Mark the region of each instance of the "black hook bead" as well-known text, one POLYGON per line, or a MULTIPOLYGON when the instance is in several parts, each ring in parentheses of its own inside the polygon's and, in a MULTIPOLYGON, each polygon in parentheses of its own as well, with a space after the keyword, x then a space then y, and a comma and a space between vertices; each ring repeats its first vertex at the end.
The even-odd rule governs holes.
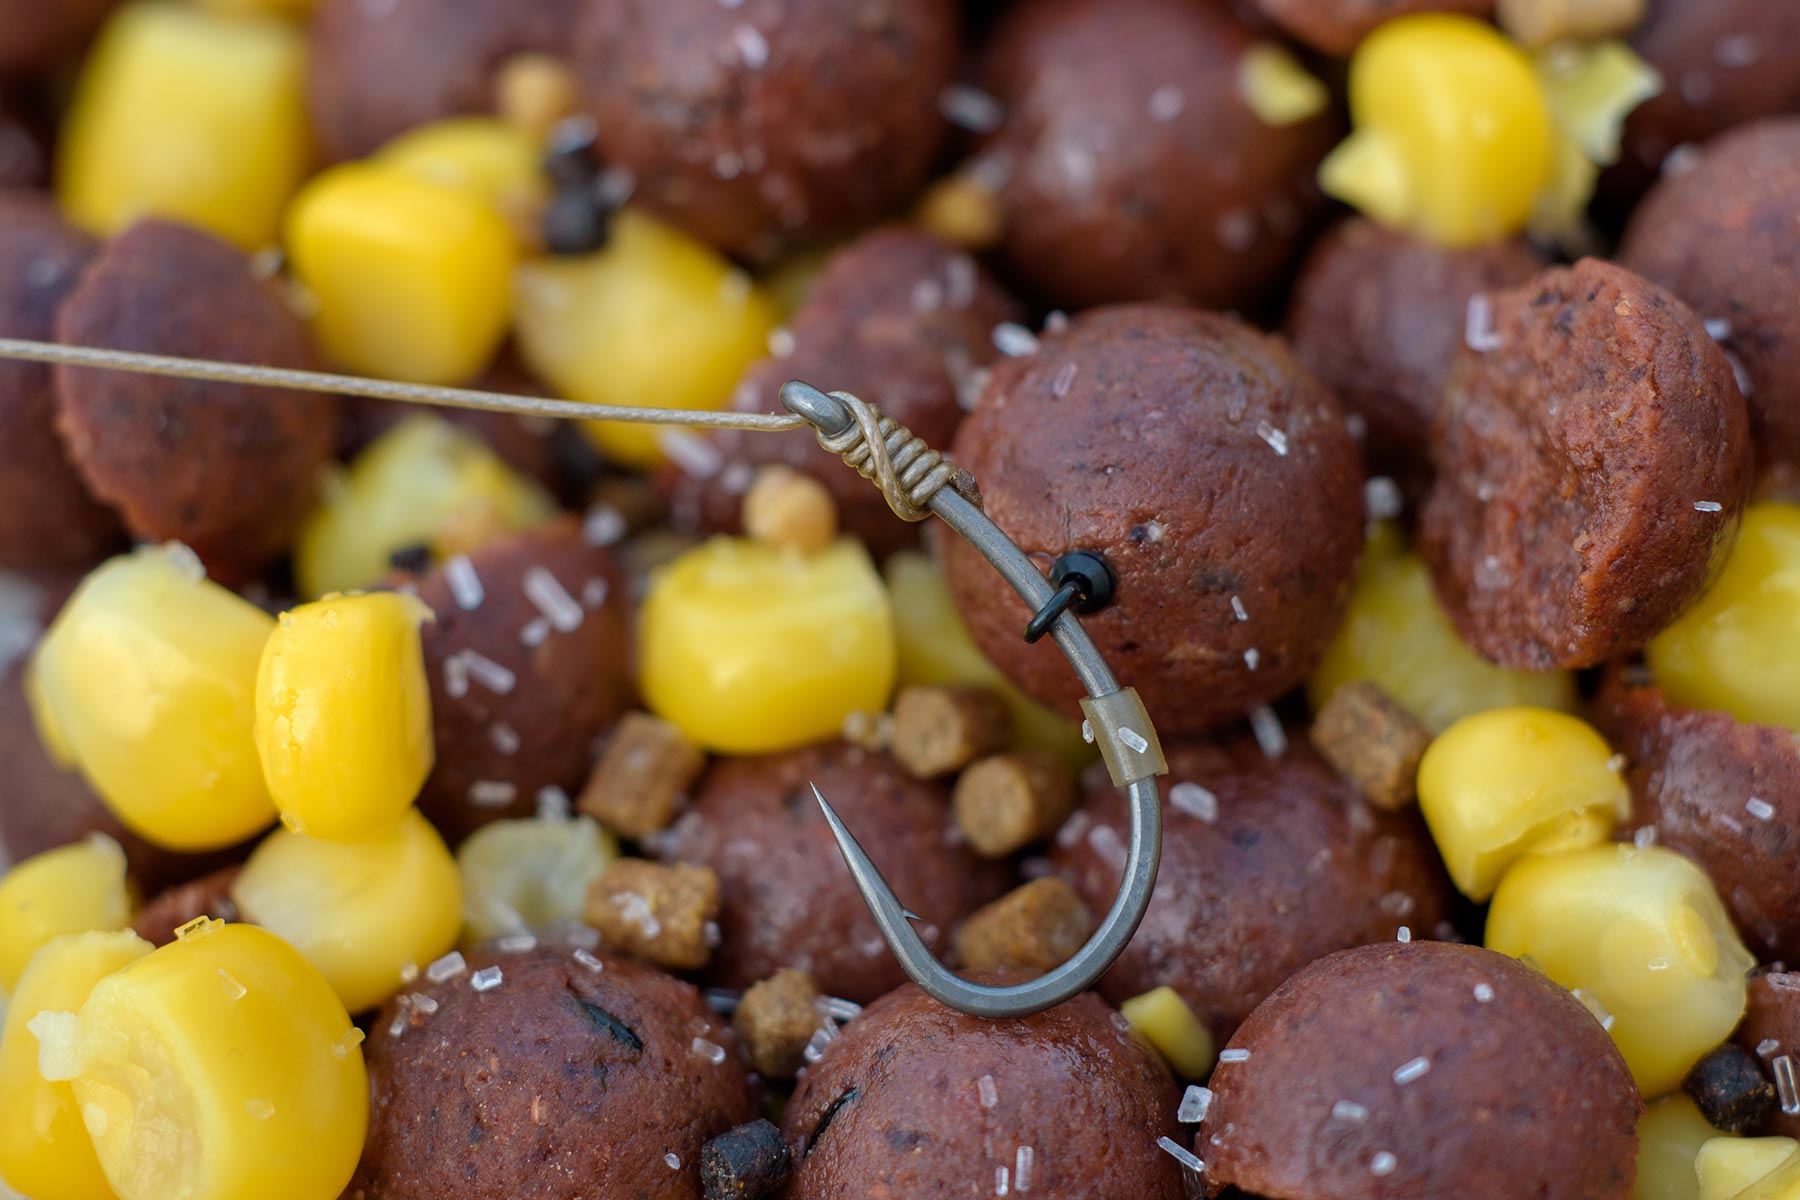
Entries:
POLYGON ((1089 614, 1102 610, 1111 603, 1116 587, 1116 577, 1104 559, 1096 552, 1078 548, 1060 555, 1052 565, 1050 580, 1057 590, 1025 627, 1024 638, 1027 643, 1035 643, 1046 634, 1065 611, 1071 608, 1080 613, 1089 614))

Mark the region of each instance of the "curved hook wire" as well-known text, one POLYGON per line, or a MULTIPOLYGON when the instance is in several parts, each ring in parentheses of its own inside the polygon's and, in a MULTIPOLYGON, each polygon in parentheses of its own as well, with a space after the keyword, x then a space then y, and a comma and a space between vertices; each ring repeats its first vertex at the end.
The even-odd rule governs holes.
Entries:
MULTIPOLYGON (((1050 631, 1093 701, 1131 699, 1125 710, 1138 712, 1142 730, 1115 724, 1107 714, 1118 711, 1103 704, 1088 709, 1116 782, 1114 736, 1129 744, 1125 771, 1131 835, 1121 886, 1107 914, 1085 944, 1062 965, 1028 982, 1005 986, 980 985, 962 979, 940 963, 911 924, 912 917, 824 796, 813 790, 846 863, 885 940, 910 978, 935 999, 963 1012, 990 1018, 1025 1016, 1054 1006, 1089 988, 1123 951, 1142 919, 1152 895, 1160 858, 1161 806, 1153 775, 1161 770, 1160 751, 1150 752, 1155 736, 1132 695, 1123 692, 1092 641, 1071 612, 1063 612, 1050 631)), ((1055 590, 1034 564, 965 493, 951 487, 941 487, 923 506, 965 538, 991 563, 1033 610, 1041 609, 1055 590)), ((781 388, 782 404, 813 424, 829 450, 857 421, 845 398, 793 380, 781 388)))

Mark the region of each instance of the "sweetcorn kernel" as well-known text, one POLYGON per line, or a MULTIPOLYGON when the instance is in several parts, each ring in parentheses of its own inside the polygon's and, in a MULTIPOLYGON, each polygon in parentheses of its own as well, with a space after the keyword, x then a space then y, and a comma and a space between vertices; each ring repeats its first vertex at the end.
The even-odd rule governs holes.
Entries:
POLYGON ((1486 928, 1486 943, 1490 949, 1530 959, 1554 981, 1582 992, 1608 1016, 1603 1020, 1644 1095, 1653 1097, 1675 1088, 1699 1057, 1728 1037, 1746 1008, 1746 973, 1755 961, 1739 940, 1710 880, 1692 862, 1665 848, 1608 845, 1550 855, 1528 855, 1510 867, 1493 896, 1486 928))
POLYGON ((1358 46, 1350 67, 1349 96, 1354 132, 1325 159, 1318 176, 1323 190, 1379 221, 1449 246, 1474 245, 1502 238, 1522 228, 1550 172, 1554 129, 1542 91, 1526 56, 1486 23, 1455 14, 1428 13, 1399 17, 1381 26, 1358 46))
POLYGON ((1800 505, 1771 502, 1751 506, 1744 515, 1736 543, 1716 580, 1691 608, 1650 642, 1645 652, 1656 681, 1675 704, 1727 711, 1742 721, 1782 726, 1800 733, 1800 505))
POLYGON ((173 546, 146 547, 103 564, 86 579, 55 620, 36 653, 34 678, 57 741, 62 744, 109 808, 129 829, 157 845, 190 852, 227 846, 266 828, 275 818, 253 739, 256 667, 274 619, 227 590, 206 580, 191 552, 173 546))
POLYGON ((838 734, 850 713, 884 710, 896 675, 894 625, 888 594, 861 544, 845 538, 812 556, 742 539, 715 537, 654 574, 643 608, 640 643, 642 687, 650 707, 702 747, 729 753, 760 753, 797 746, 838 734))
POLYGON ((7 1007, 0 1042, 0 1182, 35 1200, 111 1200, 111 1194, 69 1084, 45 1080, 38 1071, 39 1042, 26 1026, 41 1012, 77 1010, 101 979, 152 951, 152 945, 129 931, 84 933, 58 938, 42 947, 33 957, 7 1007))
POLYGON ((350 1180, 367 1129, 368 1085, 359 1038, 341 1002, 320 974, 278 936, 253 926, 210 922, 97 982, 77 1014, 42 1011, 27 1026, 38 1036, 40 1070, 46 1079, 70 1082, 106 1179, 121 1200, 235 1200, 250 1196, 336 1197, 350 1180))
POLYGON ((282 614, 263 651, 256 683, 255 738, 268 788, 284 823, 290 830, 329 841, 357 841, 380 835, 409 809, 434 761, 430 699, 419 628, 432 614, 419 599, 392 592, 331 597, 282 614))
POLYGON ((251 856, 232 887, 232 897, 244 919, 274 932, 302 953, 333 987, 348 1010, 355 1013, 378 1005, 402 987, 402 973, 408 964, 424 965, 453 948, 461 926, 462 888, 456 863, 438 833, 415 808, 386 831, 369 840, 349 845, 327 842, 280 829, 269 836, 251 856))
POLYGON ((555 512, 554 502, 541 488, 509 467, 480 439, 439 418, 419 415, 405 419, 366 448, 327 494, 324 505, 311 516, 299 535, 294 556, 295 578, 304 596, 313 597, 375 585, 390 572, 394 553, 423 544, 436 558, 472 551, 497 536, 534 525, 555 512))
POLYGON ((1800 1143, 1785 1137, 1744 1138, 1720 1136, 1709 1140, 1700 1147, 1694 1162, 1700 1200, 1800 1200, 1800 1143))
POLYGON ((619 855, 617 841, 589 817, 569 819, 502 820, 485 825, 468 838, 457 851, 457 864, 462 880, 464 925, 468 938, 474 942, 510 934, 547 931, 580 922, 585 911, 588 888, 619 855))
POLYGON ((1323 83, 1304 68, 1287 48, 1277 42, 1263 41, 1248 47, 1240 58, 1238 72, 1238 90, 1241 97, 1263 123, 1275 127, 1290 125, 1319 114, 1330 105, 1330 93, 1323 83))
POLYGON ((1344 620, 1307 685, 1313 709, 1317 712, 1338 688, 1361 679, 1375 682, 1430 731, 1443 731, 1463 717, 1489 709, 1517 705, 1568 710, 1576 705, 1573 677, 1569 672, 1527 672, 1502 669, 1480 658, 1459 639, 1433 588, 1429 571, 1421 557, 1407 550, 1395 526, 1379 525, 1366 545, 1344 620))
MULTIPOLYGON (((587 403, 715 410, 725 407, 745 367, 766 353, 767 338, 778 318, 774 304, 741 271, 693 238, 629 208, 614 217, 606 246, 587 256, 546 258, 525 263, 516 275, 518 346, 527 364, 562 395, 587 403)), ((650 466, 662 461, 657 432, 653 427, 590 421, 584 428, 601 451, 629 465, 650 466)))
POLYGON ((61 936, 92 931, 110 931, 124 928, 131 920, 131 900, 123 851, 112 839, 96 834, 84 841, 39 853, 0 875, 0 997, 14 990, 33 955, 44 945, 61 936))
POLYGON ((386 144, 375 157, 375 161, 402 171, 425 182, 462 192, 493 208, 515 230, 532 230, 549 196, 549 181, 541 167, 539 147, 530 137, 507 122, 491 117, 470 116, 446 119, 410 130, 386 144))
POLYGON ((491 359, 505 334, 512 314, 510 280, 518 255, 516 236, 497 210, 473 190, 439 185, 387 162, 348 163, 325 171, 307 183, 289 208, 285 238, 296 278, 311 292, 318 309, 312 328, 326 354, 345 367, 362 374, 421 383, 455 384, 476 376, 491 359))
POLYGON ((1677 1093, 1651 1104, 1638 1125, 1638 1149, 1636 1178, 1631 1192, 1631 1200, 1698 1200, 1699 1190, 1695 1164, 1696 1156, 1704 1143, 1721 1135, 1706 1120, 1692 1100, 1684 1094, 1677 1093))
POLYGON ((1630 813, 1630 792, 1614 763, 1610 746, 1593 728, 1577 718, 1549 710, 1523 707, 1492 710, 1462 719, 1429 744, 1418 772, 1418 803, 1454 883, 1473 900, 1488 899, 1508 866, 1524 854, 1592 845, 1607 839, 1616 823, 1630 813))
POLYGON ((213 14, 183 5, 136 3, 122 9, 109 22, 84 67, 59 143, 58 194, 73 221, 99 234, 113 233, 145 215, 190 222, 252 251, 274 243, 283 206, 307 169, 311 148, 304 98, 306 38, 285 21, 261 16, 213 14))
POLYGON ((1127 1000, 1120 1005, 1121 1014, 1129 1021, 1134 1032, 1140 1033, 1168 1063, 1178 1077, 1191 1080, 1203 1078, 1212 1067, 1215 1059, 1214 1039, 1174 988, 1165 985, 1127 1000))

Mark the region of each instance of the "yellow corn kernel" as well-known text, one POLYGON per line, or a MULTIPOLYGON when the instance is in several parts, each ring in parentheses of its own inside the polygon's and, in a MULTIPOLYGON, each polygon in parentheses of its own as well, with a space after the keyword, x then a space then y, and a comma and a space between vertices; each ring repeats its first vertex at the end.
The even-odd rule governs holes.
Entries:
POLYGON ((1485 930, 1488 948, 1530 960, 1558 984, 1583 992, 1586 1000, 1610 1017, 1610 1032, 1644 1096, 1657 1096, 1675 1087, 1699 1058, 1730 1035, 1746 1007, 1746 973, 1755 961, 1739 940, 1709 878, 1689 860, 1665 848, 1606 845, 1551 855, 1527 855, 1508 869, 1493 897, 1485 930))
POLYGON ((588 888, 619 855, 616 839, 591 818, 546 818, 496 821, 480 828, 463 843, 456 856, 462 882, 463 920, 468 938, 474 942, 505 935, 552 930, 582 922, 588 888))
POLYGON ((1471 900, 1487 900, 1509 865, 1524 854, 1578 848, 1606 841, 1616 823, 1630 813, 1630 794, 1608 743, 1593 728, 1577 718, 1547 709, 1519 707, 1491 710, 1462 719, 1431 742, 1418 769, 1418 803, 1453 881, 1471 900))
POLYGON ((292 18, 303 18, 311 13, 318 0, 196 0, 203 9, 225 14, 252 14, 261 13, 292 18))
POLYGON ((891 554, 883 568, 892 599, 897 643, 897 680, 900 686, 927 685, 964 685, 988 688, 998 693, 1009 708, 1015 744, 1049 751, 1077 770, 1094 761, 1098 753, 1080 737, 1079 726, 1026 696, 981 653, 965 628, 942 571, 928 555, 915 552, 891 554))
POLYGON ((216 14, 181 5, 135 2, 110 20, 84 67, 59 143, 58 194, 64 209, 75 222, 101 235, 114 232, 147 215, 173 218, 204 228, 251 251, 275 243, 284 204, 307 170, 312 147, 305 107, 306 35, 286 22, 268 17, 216 14))
POLYGON ((1005 214, 997 192, 972 171, 946 177, 931 185, 919 201, 915 216, 918 225, 946 242, 976 251, 989 249, 998 244, 1005 231, 1005 214))
POLYGON ((132 905, 123 851, 114 840, 96 833, 82 842, 45 851, 0 874, 0 997, 14 990, 34 953, 51 940, 69 934, 122 929, 130 922, 132 905))
POLYGON ((1577 46, 1582 39, 1629 35, 1643 19, 1645 0, 1497 0, 1495 18, 1502 29, 1520 45, 1533 49, 1559 42, 1577 46))
POLYGON ((1721 1136, 1708 1122, 1688 1095, 1678 1093, 1650 1104, 1638 1127, 1638 1149, 1636 1178, 1630 1195, 1632 1200, 1698 1200, 1699 1192, 1695 1161, 1701 1146, 1709 1140, 1721 1136))
POLYGON ((394 553, 423 544, 436 559, 472 551, 499 535, 533 526, 555 512, 555 502, 534 482, 514 471, 477 437, 441 419, 422 415, 405 419, 366 448, 326 492, 324 503, 304 524, 295 547, 294 569, 299 590, 309 598, 376 585, 391 572, 394 553))
POLYGON ((375 157, 375 162, 395 168, 423 181, 465 193, 494 209, 515 230, 533 230, 551 189, 541 166, 539 144, 509 123, 493 117, 470 116, 446 119, 410 130, 386 144, 375 157))
POLYGON ((287 216, 285 237, 295 277, 311 292, 318 310, 312 327, 324 351, 341 365, 361 374, 420 383, 456 384, 476 376, 489 363, 505 334, 512 315, 510 280, 519 253, 514 231, 493 207, 471 191, 425 181, 416 174, 379 162, 341 164, 316 176, 298 193, 287 216))
POLYGON ((1317 712, 1340 686, 1367 679, 1380 685, 1427 728, 1437 733, 1472 713, 1513 705, 1572 710, 1576 702, 1573 678, 1569 672, 1531 672, 1506 670, 1481 659, 1461 641, 1437 598, 1424 560, 1406 549, 1395 527, 1379 525, 1366 545, 1345 618, 1307 685, 1313 710, 1317 712))
POLYGON ((1399 17, 1381 26, 1358 46, 1349 69, 1349 101, 1355 131, 1322 162, 1319 178, 1323 190, 1376 220, 1451 247, 1498 240, 1522 228, 1551 172, 1554 125, 1529 59, 1488 24, 1461 15, 1428 13, 1399 17))
POLYGON ((1694 1162, 1699 1200, 1800 1200, 1800 1143, 1785 1137, 1742 1138, 1715 1135, 1700 1147, 1694 1162))
POLYGON ((287 829, 326 841, 353 842, 380 836, 408 810, 433 765, 432 717, 419 627, 433 615, 418 598, 391 592, 360 595, 334 595, 282 614, 263 651, 256 684, 255 739, 269 792, 287 829))
POLYGON ((74 756, 38 681, 37 661, 35 657, 26 663, 22 673, 22 690, 40 741, 50 759, 65 770, 76 771, 77 765, 74 756))
POLYGON ((39 1067, 46 1080, 70 1082, 104 1174, 120 1200, 237 1200, 244 1197, 336 1197, 349 1180, 364 1144, 369 1088, 357 1031, 327 982, 298 952, 270 932, 248 925, 203 921, 186 928, 176 941, 99 980, 77 1013, 42 1011, 27 1024, 40 1043, 39 1067))
POLYGON ((579 88, 569 62, 549 54, 522 52, 511 56, 501 63, 495 73, 493 86, 496 112, 533 145, 542 145, 557 122, 575 114, 580 108, 579 88))
POLYGON ((265 828, 275 819, 253 738, 256 667, 274 619, 228 590, 208 581, 192 552, 173 544, 147 548, 107 561, 87 578, 59 614, 36 652, 35 680, 54 733, 109 808, 130 830, 158 845, 187 852, 227 847, 265 828))
POLYGON ((894 620, 888 594, 861 544, 845 538, 812 556, 743 539, 715 537, 655 573, 641 614, 640 667, 643 692, 651 708, 697 744, 716 751, 745 754, 780 750, 838 735, 850 713, 884 710, 896 678, 894 620))
POLYGON ((414 808, 386 831, 369 840, 349 845, 323 841, 281 829, 268 836, 251 856, 233 886, 232 897, 244 919, 277 934, 305 956, 333 987, 349 1012, 374 1008, 401 988, 406 967, 426 965, 454 947, 461 926, 462 888, 456 862, 433 826, 414 808))
MULTIPOLYGON (((562 395, 587 403, 715 410, 725 407, 745 367, 766 353, 767 337, 778 319, 774 304, 739 269, 694 239, 643 214, 629 209, 614 216, 606 246, 589 256, 540 258, 521 265, 516 278, 518 346, 528 365, 562 395)), ((652 466, 663 459, 654 427, 590 421, 584 428, 598 447, 616 460, 633 466, 652 466)))
POLYGON ((1331 96, 1324 84, 1304 68, 1287 48, 1277 42, 1263 41, 1251 45, 1240 58, 1238 70, 1238 91, 1244 101, 1265 125, 1279 127, 1297 123, 1319 114, 1329 106, 1331 96))
POLYGON ((1800 733, 1800 505, 1770 502, 1751 506, 1744 515, 1737 541, 1715 582, 1686 613, 1652 639, 1645 652, 1656 680, 1675 704, 1727 711, 1742 721, 1782 726, 1800 733))
POLYGON ((4 1031, 0 1035, 0 1182, 34 1200, 113 1200, 69 1083, 46 1081, 38 1071, 39 1045, 27 1026, 40 1012, 78 1010, 99 980, 152 951, 152 945, 129 931, 81 933, 52 940, 33 957, 5 1011, 4 1031))
POLYGON ((1528 223, 1534 236, 1565 239, 1580 236, 1601 166, 1617 161, 1624 123, 1632 110, 1661 89, 1660 76, 1622 41, 1605 41, 1588 44, 1561 43, 1537 54, 1533 63, 1557 128, 1552 154, 1552 169, 1528 223))
POLYGON ((1167 1062, 1180 1079, 1202 1079, 1212 1067, 1216 1056, 1214 1042, 1210 1032, 1197 1018, 1181 996, 1171 987, 1166 985, 1126 1000, 1120 1006, 1120 1010, 1135 1032, 1139 1032, 1167 1062))

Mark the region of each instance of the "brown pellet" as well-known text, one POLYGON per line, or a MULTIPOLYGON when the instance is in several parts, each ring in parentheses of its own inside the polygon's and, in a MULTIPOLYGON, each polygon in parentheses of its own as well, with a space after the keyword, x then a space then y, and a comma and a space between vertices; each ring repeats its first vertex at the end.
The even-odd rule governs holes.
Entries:
POLYGON ((953 806, 958 825, 977 852, 989 857, 1002 857, 1056 830, 1074 808, 1073 788, 1067 772, 1054 757, 1036 750, 990 756, 973 764, 959 778, 953 791, 953 806))
POLYGON ((1418 764, 1431 739, 1429 732, 1374 682, 1360 681, 1339 688, 1319 711, 1309 734, 1313 745, 1331 765, 1357 788, 1370 805, 1393 812, 1415 802, 1418 764))
POLYGON ((666 828, 680 809, 686 793, 705 765, 705 754, 685 738, 675 726, 648 713, 632 712, 623 717, 580 797, 579 809, 619 834, 636 839, 666 828))
POLYGON ((589 888, 585 916, 609 947, 660 966, 679 969, 696 969, 706 964, 716 941, 716 919, 720 886, 712 869, 684 864, 667 866, 645 860, 627 858, 615 862, 589 888))
POLYGON ((794 968, 784 968, 746 990, 734 1014, 733 1026, 747 1048, 752 1066, 767 1079, 791 1079, 804 1063, 804 1049, 824 1022, 817 1009, 820 994, 808 972, 794 968))
POLYGON ((1005 748, 1010 732, 1010 713, 1001 697, 987 688, 968 686, 920 686, 901 689, 894 706, 892 752, 906 770, 919 779, 932 778, 958 771, 977 759, 1005 748))
POLYGON ((175 941, 175 930, 203 916, 228 921, 238 921, 240 913, 230 893, 242 869, 233 865, 170 889, 155 897, 138 912, 131 926, 137 935, 159 947, 175 941))
POLYGON ((793 1165, 791 1153, 778 1128, 765 1118, 736 1127, 708 1141, 701 1150, 700 1170, 704 1200, 763 1200, 776 1194, 791 1174, 793 1165))
POLYGON ((1084 943, 1093 926, 1091 914, 1070 885, 1062 879, 1051 875, 1026 884, 973 913, 956 934, 955 944, 963 969, 1033 968, 1046 971, 1066 961, 1084 943))

